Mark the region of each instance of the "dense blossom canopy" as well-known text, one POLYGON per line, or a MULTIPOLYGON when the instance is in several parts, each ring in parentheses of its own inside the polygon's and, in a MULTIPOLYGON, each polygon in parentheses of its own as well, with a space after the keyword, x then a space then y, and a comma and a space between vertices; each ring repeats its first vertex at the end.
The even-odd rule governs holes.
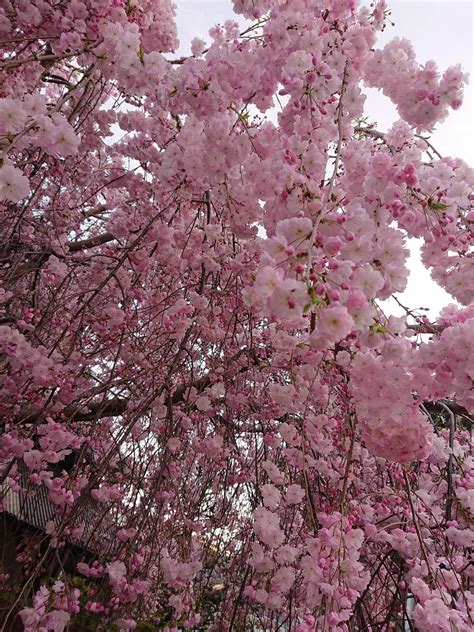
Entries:
POLYGON ((325 631, 472 631, 474 625, 473 566, 474 463, 470 441, 474 370, 473 171, 461 160, 439 156, 428 136, 461 102, 466 77, 459 65, 440 71, 433 60, 420 64, 409 41, 397 38, 377 49, 376 33, 385 28, 388 11, 384 0, 359 8, 357 0, 233 0, 247 27, 231 21, 211 29, 207 43, 194 38, 190 57, 179 58, 172 0, 3 0, 0 9, 1 68, 0 117, 0 295, 1 419, 0 458, 4 524, 18 516, 21 503, 48 513, 41 525, 23 512, 14 558, 1 569, 3 632, 20 620, 26 632, 62 631, 81 624, 94 630, 325 631), (437 323, 407 307, 405 317, 388 316, 385 300, 403 291, 409 277, 407 238, 420 238, 423 265, 457 303, 443 310, 437 323), (389 130, 378 130, 364 118, 364 87, 379 88, 396 106, 400 119, 389 130))

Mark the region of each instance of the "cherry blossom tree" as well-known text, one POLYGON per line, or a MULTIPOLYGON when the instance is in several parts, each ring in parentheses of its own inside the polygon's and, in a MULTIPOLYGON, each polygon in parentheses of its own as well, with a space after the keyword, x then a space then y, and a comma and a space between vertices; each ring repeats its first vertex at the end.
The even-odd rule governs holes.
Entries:
POLYGON ((234 10, 248 21, 244 31, 233 20, 210 30, 209 41, 193 40, 189 58, 175 56, 178 43, 172 0, 5 0, 0 7, 1 70, 0 119, 1 306, 0 318, 2 519, 14 515, 14 502, 49 510, 46 522, 16 536, 13 562, 1 568, 4 632, 21 622, 27 632, 91 629, 327 632, 412 630, 468 632, 473 629, 474 463, 471 440, 474 367, 473 171, 460 159, 441 157, 429 139, 432 132, 461 102, 466 77, 459 66, 439 70, 433 60, 420 64, 409 41, 397 38, 378 49, 377 33, 389 24, 385 0, 361 8, 355 0, 234 0, 234 10), (403 291, 409 278, 407 239, 421 238, 423 265, 455 301, 435 321, 408 305, 402 318, 391 316, 385 301, 403 291), (400 120, 387 130, 379 130, 364 117, 364 88, 380 89, 397 107, 400 120))

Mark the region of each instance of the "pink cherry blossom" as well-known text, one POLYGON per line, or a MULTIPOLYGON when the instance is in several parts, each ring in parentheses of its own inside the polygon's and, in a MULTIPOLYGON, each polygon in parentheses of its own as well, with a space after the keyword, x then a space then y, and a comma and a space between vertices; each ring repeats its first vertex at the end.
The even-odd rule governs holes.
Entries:
POLYGON ((329 340, 332 342, 337 342, 348 335, 351 332, 354 325, 354 321, 344 306, 334 305, 321 310, 318 321, 318 331, 329 340))
POLYGON ((5 162, 0 168, 0 198, 15 202, 20 201, 28 195, 30 190, 28 178, 24 175, 21 170, 13 166, 12 164, 5 162))
POLYGON ((285 495, 285 502, 289 504, 299 504, 303 499, 305 495, 304 489, 300 486, 296 484, 291 484, 287 489, 285 495))

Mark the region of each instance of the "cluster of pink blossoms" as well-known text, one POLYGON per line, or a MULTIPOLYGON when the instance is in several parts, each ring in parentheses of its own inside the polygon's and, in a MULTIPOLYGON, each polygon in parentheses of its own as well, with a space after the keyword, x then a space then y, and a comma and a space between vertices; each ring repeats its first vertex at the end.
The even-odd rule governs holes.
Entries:
POLYGON ((431 130, 436 122, 444 120, 448 113, 448 108, 458 109, 462 103, 462 90, 467 77, 463 72, 460 65, 447 69, 440 78, 436 63, 432 59, 422 66, 416 60, 416 55, 411 43, 407 39, 394 38, 383 49, 376 51, 366 65, 364 71, 364 80, 367 86, 378 88, 396 104, 401 118, 419 130, 431 130), (409 90, 405 89, 409 82, 409 90))
POLYGON ((351 369, 351 379, 356 411, 365 444, 374 455, 397 461, 402 463, 426 459, 430 453, 433 430, 427 417, 419 408, 420 402, 412 395, 413 374, 410 369, 410 342, 402 338, 387 341, 383 346, 381 356, 375 357, 370 354, 358 354, 351 369), (377 397, 370 397, 376 391, 377 397))
POLYGON ((79 602, 80 592, 77 588, 70 590, 62 581, 56 581, 50 592, 46 587, 42 586, 34 596, 31 608, 24 608, 20 613, 25 632, 49 631, 64 630, 69 623, 71 618, 71 614, 77 614, 80 610, 79 602))
POLYGON ((472 580, 474 464, 470 432, 473 411, 474 171, 460 159, 439 156, 428 136, 461 102, 466 77, 458 65, 439 72, 434 62, 419 63, 410 42, 397 38, 377 49, 377 31, 389 27, 385 0, 361 7, 356 0, 234 0, 235 19, 213 27, 205 40, 193 39, 190 57, 178 58, 175 8, 170 0, 17 0, 0 7, 1 85, 0 92, 0 454, 2 551, 0 577, 17 604, 6 613, 6 625, 55 632, 85 625, 175 631, 284 630, 334 632, 417 628, 421 632, 468 632, 474 627, 472 580), (422 261, 434 279, 463 307, 448 306, 436 321, 409 305, 403 318, 386 315, 386 302, 407 287, 409 238, 420 239, 422 261), (396 105, 400 120, 381 131, 364 118, 365 86, 378 88, 396 105))

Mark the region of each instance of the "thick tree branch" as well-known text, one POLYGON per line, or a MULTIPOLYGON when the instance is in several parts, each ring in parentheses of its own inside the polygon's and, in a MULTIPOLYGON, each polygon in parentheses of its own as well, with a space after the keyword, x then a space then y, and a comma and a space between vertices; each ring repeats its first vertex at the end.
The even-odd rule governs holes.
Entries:
MULTIPOLYGON (((122 398, 117 397, 95 402, 90 402, 86 404, 80 402, 66 407, 62 412, 62 416, 66 418, 70 421, 81 422, 85 422, 92 421, 108 417, 116 417, 125 413, 133 402, 128 398, 122 398)), ((211 384, 211 379, 209 375, 206 375, 196 381, 184 384, 175 389, 171 396, 171 404, 176 405, 183 401, 187 392, 193 387, 200 393, 211 384)), ((37 424, 42 422, 46 414, 44 410, 38 410, 23 415, 18 421, 18 423, 25 424, 37 424)))
POLYGON ((84 250, 98 246, 107 243, 116 239, 112 234, 107 232, 103 234, 92 237, 79 241, 68 242, 67 246, 70 252, 76 252, 84 250))

